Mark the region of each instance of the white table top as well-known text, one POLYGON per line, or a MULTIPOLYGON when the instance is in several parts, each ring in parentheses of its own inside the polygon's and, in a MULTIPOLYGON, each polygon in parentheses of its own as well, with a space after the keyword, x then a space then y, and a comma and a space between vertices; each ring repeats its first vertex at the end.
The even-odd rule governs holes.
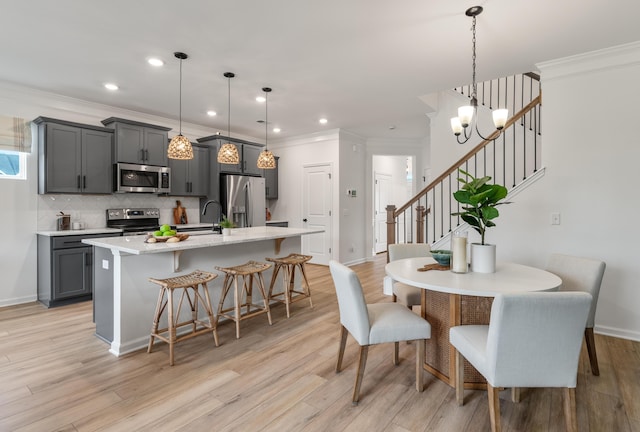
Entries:
POLYGON ((488 274, 471 272, 462 274, 453 273, 449 270, 432 270, 421 272, 416 270, 427 264, 432 264, 436 261, 429 257, 402 259, 388 263, 385 268, 387 275, 397 281, 420 288, 446 293, 487 297, 493 297, 497 294, 502 293, 543 291, 555 291, 561 286, 562 280, 557 276, 547 271, 536 268, 509 262, 497 262, 496 267, 496 272, 488 274))

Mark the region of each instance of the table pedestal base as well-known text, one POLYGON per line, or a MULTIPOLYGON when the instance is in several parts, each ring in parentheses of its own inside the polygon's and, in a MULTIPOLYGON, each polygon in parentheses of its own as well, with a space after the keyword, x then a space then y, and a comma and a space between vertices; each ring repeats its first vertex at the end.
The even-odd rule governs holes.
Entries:
MULTIPOLYGON (((452 387, 455 387, 455 366, 456 350, 449 342, 449 329, 454 326, 472 324, 481 324, 485 325, 489 323, 490 313, 493 297, 478 297, 444 293, 422 289, 421 308, 423 317, 431 324, 431 339, 427 339, 424 369, 452 387)), ((465 388, 472 389, 486 389, 486 381, 482 375, 465 360, 464 365, 465 388)))

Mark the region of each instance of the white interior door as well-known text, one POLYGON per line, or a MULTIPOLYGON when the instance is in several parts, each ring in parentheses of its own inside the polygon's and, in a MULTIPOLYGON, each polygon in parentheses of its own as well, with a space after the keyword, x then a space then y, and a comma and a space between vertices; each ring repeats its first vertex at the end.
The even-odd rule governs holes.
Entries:
POLYGON ((391 194, 391 175, 376 172, 374 175, 374 226, 374 253, 379 253, 387 250, 386 206, 391 204, 390 198, 391 194))
POLYGON ((303 227, 323 229, 323 233, 302 236, 302 253, 313 256, 312 263, 328 265, 332 255, 331 245, 332 233, 331 217, 332 213, 331 164, 305 166, 303 175, 302 204, 303 227))

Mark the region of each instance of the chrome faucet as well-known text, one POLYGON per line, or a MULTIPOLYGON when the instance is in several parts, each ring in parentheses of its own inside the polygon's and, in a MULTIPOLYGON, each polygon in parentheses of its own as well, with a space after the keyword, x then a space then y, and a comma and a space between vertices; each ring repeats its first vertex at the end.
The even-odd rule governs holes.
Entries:
POLYGON ((221 230, 219 226, 222 216, 222 206, 220 202, 216 200, 210 200, 206 202, 205 203, 203 207, 202 213, 203 217, 206 213, 207 208, 209 204, 216 204, 219 208, 218 222, 213 224, 213 231, 216 232, 221 232, 221 230))

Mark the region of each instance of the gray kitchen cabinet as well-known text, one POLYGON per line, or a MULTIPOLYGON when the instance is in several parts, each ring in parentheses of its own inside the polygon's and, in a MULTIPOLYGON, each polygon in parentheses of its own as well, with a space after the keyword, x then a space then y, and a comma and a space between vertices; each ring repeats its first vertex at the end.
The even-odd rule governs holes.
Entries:
POLYGON ((209 189, 209 147, 207 146, 192 144, 194 158, 190 160, 183 160, 169 159, 169 166, 171 169, 171 191, 170 195, 185 196, 207 196, 209 189))
POLYGON ((115 135, 115 141, 113 161, 118 162, 160 166, 168 166, 167 152, 168 146, 168 132, 170 128, 124 119, 111 117, 101 121, 106 127, 114 129, 115 135))
POLYGON ((278 173, 279 157, 275 155, 276 165, 276 169, 263 169, 264 173, 266 193, 266 199, 278 199, 278 173))
POLYGON ((219 172, 227 174, 239 174, 255 176, 263 176, 263 170, 257 167, 257 161, 264 145, 233 138, 229 138, 221 135, 212 136, 198 139, 198 143, 202 143, 210 145, 212 150, 217 154, 220 147, 223 143, 230 142, 237 146, 240 158, 240 164, 218 164, 219 172))
POLYGON ((38 235, 38 267, 37 284, 38 300, 46 306, 51 307, 74 302, 88 300, 92 298, 93 274, 93 247, 80 242, 85 238, 110 237, 119 235, 119 234, 106 234, 52 236, 38 235))
POLYGON ((81 124, 43 117, 39 117, 33 121, 38 127, 39 174, 38 185, 39 194, 54 193, 97 194, 111 194, 113 185, 112 176, 113 131, 107 128, 81 124))

